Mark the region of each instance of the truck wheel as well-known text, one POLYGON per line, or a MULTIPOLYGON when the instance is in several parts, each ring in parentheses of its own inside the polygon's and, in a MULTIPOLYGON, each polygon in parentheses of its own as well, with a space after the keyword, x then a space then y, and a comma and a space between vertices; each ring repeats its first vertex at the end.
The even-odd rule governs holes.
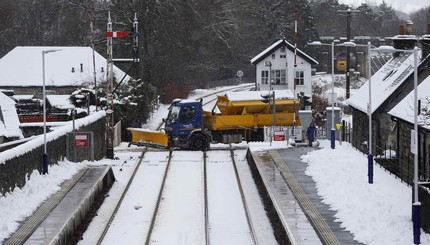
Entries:
POLYGON ((198 150, 203 151, 207 149, 208 147, 208 142, 207 138, 204 135, 198 134, 194 135, 193 135, 190 140, 190 148, 193 150, 198 150))

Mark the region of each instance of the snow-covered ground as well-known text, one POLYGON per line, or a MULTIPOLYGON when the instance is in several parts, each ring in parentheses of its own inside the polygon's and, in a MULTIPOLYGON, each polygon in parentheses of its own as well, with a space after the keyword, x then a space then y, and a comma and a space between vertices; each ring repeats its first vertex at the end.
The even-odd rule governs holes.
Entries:
MULTIPOLYGON (((302 157, 303 164, 308 164, 306 174, 312 177, 316 184, 318 193, 331 208, 337 212, 336 217, 343 227, 354 235, 355 239, 365 244, 373 245, 394 244, 402 245, 413 244, 412 221, 411 222, 412 196, 411 188, 377 165, 374 169, 374 184, 368 184, 367 169, 367 156, 357 151, 349 143, 343 142, 341 146, 337 141, 335 149, 331 149, 329 140, 323 140, 321 144, 321 149, 313 151, 302 157)), ((430 234, 421 233, 421 244, 430 244, 430 234)))
MULTIPOLYGON (((319 195, 337 212, 336 217, 344 228, 352 233, 357 240, 366 244, 378 245, 387 244, 397 244, 402 245, 413 244, 411 214, 411 188, 398 180, 382 169, 375 167, 374 181, 371 185, 367 183, 367 160, 366 156, 357 151, 349 144, 336 142, 336 148, 331 150, 329 141, 321 141, 321 148, 302 156, 303 164, 308 164, 306 174, 310 175, 316 183, 319 195)), ((124 187, 124 180, 128 178, 134 168, 140 154, 139 149, 133 146, 128 149, 124 143, 114 149, 117 160, 104 159, 96 162, 71 163, 67 161, 59 162, 57 166, 52 166, 48 175, 40 175, 36 172, 32 173, 31 178, 23 188, 17 188, 12 192, 0 198, 0 241, 8 237, 18 228, 18 224, 32 213, 42 201, 57 191, 62 182, 87 165, 107 164, 112 165, 117 182, 110 191, 108 199, 115 199, 124 187)), ((251 149, 256 151, 268 148, 286 147, 287 143, 273 142, 271 143, 254 143, 250 144, 251 149)), ((155 129, 153 125, 158 125, 162 117, 166 116, 166 106, 162 106, 153 116, 150 124, 144 126, 150 129, 155 129)), ((430 244, 430 235, 421 233, 421 244, 430 244)), ((134 189, 136 203, 143 202, 144 197, 139 194, 139 189, 134 189)), ((90 239, 91 235, 86 232, 82 244, 94 244, 90 239)), ((104 214, 101 210, 95 218, 99 224, 103 223, 104 214)), ((124 229, 134 229, 133 223, 124 229)), ((102 205, 115 205, 113 201, 102 205)), ((209 91, 201 91, 206 94, 209 91)), ((19 150, 14 154, 20 154, 19 150)))

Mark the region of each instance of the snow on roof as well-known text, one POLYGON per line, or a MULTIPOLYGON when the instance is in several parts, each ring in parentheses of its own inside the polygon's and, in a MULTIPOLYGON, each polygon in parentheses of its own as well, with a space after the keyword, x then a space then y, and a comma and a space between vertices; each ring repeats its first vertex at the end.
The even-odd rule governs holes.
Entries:
POLYGON ((30 100, 34 98, 34 95, 13 95, 13 98, 18 101, 23 100, 30 100))
POLYGON ((397 35, 391 38, 393 40, 416 40, 418 39, 417 36, 413 35, 397 35))
MULTIPOLYGON (((251 64, 258 63, 260 59, 262 59, 274 51, 277 47, 283 43, 285 43, 290 50, 294 50, 294 45, 291 44, 287 41, 283 39, 281 39, 274 43, 263 51, 251 59, 251 64)), ((297 54, 307 60, 311 63, 318 64, 318 62, 314 59, 299 49, 297 47, 297 54)))
MULTIPOLYGON (((402 52, 391 59, 374 74, 371 79, 372 106, 371 111, 372 113, 379 108, 379 107, 414 71, 414 57, 413 53, 407 52, 402 52)), ((358 90, 357 90, 353 96, 347 100, 347 104, 363 112, 367 112, 367 106, 369 99, 369 83, 368 81, 358 90)))
POLYGON ((60 109, 72 109, 76 107, 71 103, 70 99, 70 95, 46 95, 46 98, 48 102, 49 102, 51 106, 60 109))
MULTIPOLYGON (((261 96, 267 96, 269 93, 269 91, 244 91, 240 92, 228 92, 225 94, 230 101, 248 101, 257 100, 261 100, 264 98, 261 96)), ((274 90, 276 99, 293 99, 294 97, 293 93, 289 90, 274 90)))
POLYGON ((194 103, 198 101, 194 99, 180 99, 179 101, 175 100, 172 102, 187 103, 194 103))
POLYGON ((14 137, 23 138, 23 135, 19 127, 20 124, 16 110, 15 103, 12 99, 5 95, 4 93, 0 92, 0 135, 9 138, 14 137))
MULTIPOLYGON (((47 135, 42 134, 38 135, 33 139, 25 143, 4 151, 0 153, 0 164, 4 164, 7 161, 17 156, 17 155, 21 155, 31 151, 36 148, 44 145, 44 136, 46 136, 46 142, 52 141, 68 133, 68 132, 72 132, 75 128, 79 128, 83 126, 88 125, 106 116, 105 110, 100 110, 88 116, 78 119, 74 121, 68 121, 68 123, 56 128, 52 131, 45 134, 47 135)), ((16 124, 19 125, 19 122, 16 124)))
MULTIPOLYGON (((418 85, 417 90, 418 100, 422 101, 421 102, 421 112, 418 116, 417 121, 418 119, 418 125, 430 130, 430 76, 423 81, 418 85)), ((388 113, 393 116, 401 119, 411 123, 412 125, 414 122, 414 90, 413 90, 402 100, 391 110, 388 113)))
POLYGON ((251 63, 253 63, 257 60, 259 59, 264 55, 269 52, 273 49, 278 45, 284 41, 281 39, 274 43, 263 51, 257 55, 253 58, 251 59, 251 63))
MULTIPOLYGON (((45 54, 45 82, 46 86, 80 86, 84 82, 94 84, 93 50, 89 47, 36 46, 25 46, 27 47, 18 46, 0 59, 0 82, 1 86, 43 86, 43 74, 42 51, 51 50, 56 50, 61 49, 61 51, 49 53, 45 54), (81 73, 81 63, 83 68, 81 73), (71 71, 74 67, 74 72, 71 71)), ((95 51, 96 74, 97 81, 106 80, 106 70, 107 62, 105 58, 95 51)), ((121 78, 126 74, 114 65, 114 73, 117 78, 121 78)), ((131 77, 127 77, 126 81, 131 77)))

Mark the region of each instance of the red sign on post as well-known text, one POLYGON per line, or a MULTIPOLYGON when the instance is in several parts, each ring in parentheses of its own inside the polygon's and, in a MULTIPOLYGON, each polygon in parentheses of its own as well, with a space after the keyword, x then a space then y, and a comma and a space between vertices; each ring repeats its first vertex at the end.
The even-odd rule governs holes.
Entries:
POLYGON ((83 134, 78 134, 76 135, 75 136, 75 146, 78 147, 84 147, 88 146, 88 139, 87 135, 83 134))
POLYGON ((285 140, 285 136, 284 131, 275 131, 274 134, 274 141, 283 141, 285 140))
POLYGON ((117 31, 115 32, 106 32, 106 37, 120 38, 124 38, 132 36, 133 33, 129 32, 125 32, 117 31))

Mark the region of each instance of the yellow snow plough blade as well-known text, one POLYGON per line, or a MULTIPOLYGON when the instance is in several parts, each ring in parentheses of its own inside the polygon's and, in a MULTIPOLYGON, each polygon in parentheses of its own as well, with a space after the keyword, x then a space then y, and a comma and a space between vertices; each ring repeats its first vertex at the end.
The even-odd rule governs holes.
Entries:
POLYGON ((168 137, 164 132, 158 131, 154 131, 146 129, 138 128, 126 128, 131 132, 132 136, 132 143, 138 145, 147 145, 160 146, 167 147, 168 145, 168 137))

